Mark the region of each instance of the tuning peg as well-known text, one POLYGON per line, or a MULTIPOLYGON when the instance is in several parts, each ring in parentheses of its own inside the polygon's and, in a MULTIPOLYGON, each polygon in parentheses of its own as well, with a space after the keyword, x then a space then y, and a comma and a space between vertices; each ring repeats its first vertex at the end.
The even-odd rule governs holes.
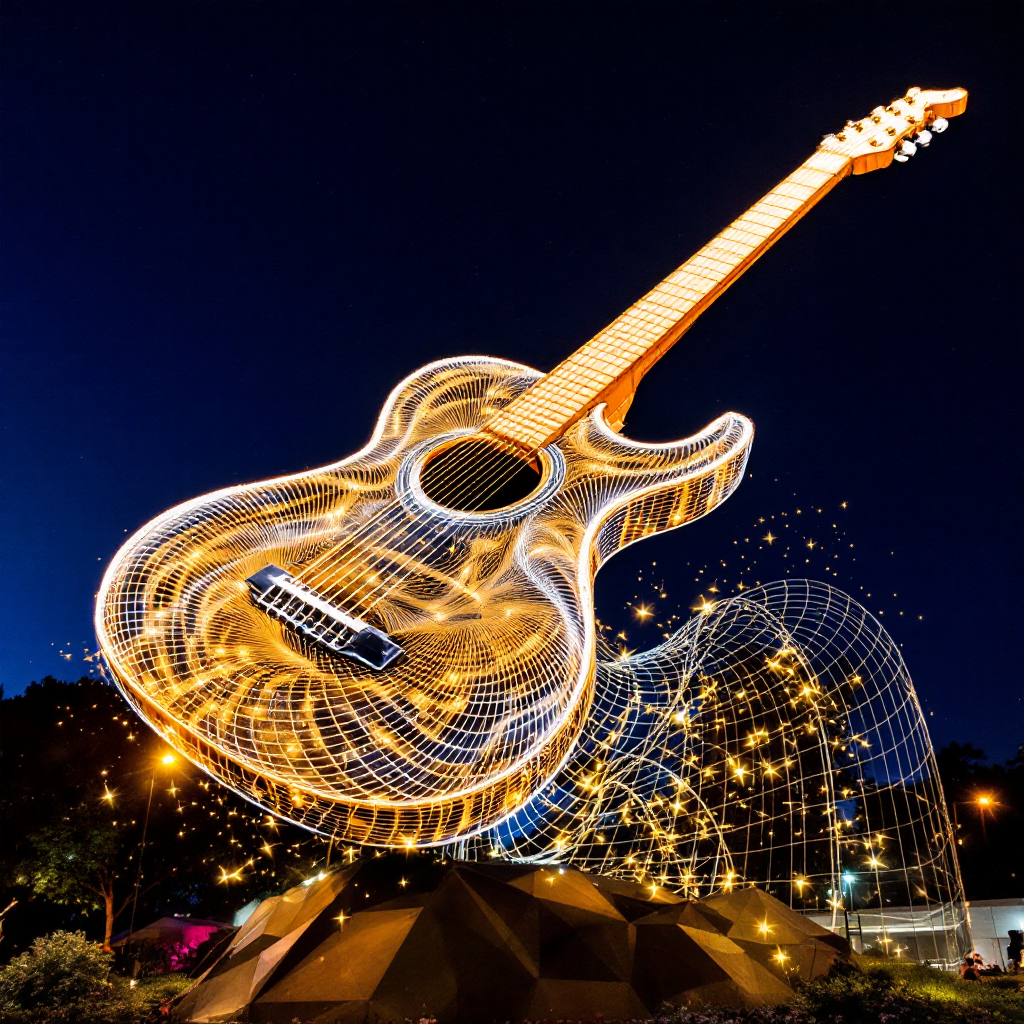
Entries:
POLYGON ((898 162, 903 163, 908 161, 917 151, 917 146, 912 142, 908 140, 904 140, 901 144, 897 152, 894 153, 894 159, 898 162))
POLYGON ((913 138, 913 142, 920 147, 927 147, 932 140, 932 133, 927 130, 922 130, 913 138))
POLYGON ((938 117, 931 123, 931 130, 936 133, 942 133, 947 129, 948 125, 947 119, 943 117, 938 117))

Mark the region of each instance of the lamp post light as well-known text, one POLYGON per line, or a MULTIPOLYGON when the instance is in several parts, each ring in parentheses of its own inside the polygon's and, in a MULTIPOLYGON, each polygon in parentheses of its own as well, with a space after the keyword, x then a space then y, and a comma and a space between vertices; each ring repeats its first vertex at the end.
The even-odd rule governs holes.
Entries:
POLYGON ((982 833, 983 843, 987 844, 986 828, 985 823, 985 812, 991 807, 992 803, 991 797, 987 796, 980 796, 977 801, 982 833))
POLYGON ((166 754, 160 758, 159 763, 154 763, 151 769, 151 774, 148 798, 142 833, 139 855, 139 860, 132 904, 132 910, 128 935, 126 943, 130 941, 130 937, 133 932, 142 873, 142 863, 147 838, 148 824, 155 785, 156 774, 159 765, 172 765, 176 759, 173 754, 166 754))
POLYGON ((950 802, 953 812, 953 819, 955 832, 959 830, 959 824, 956 809, 958 805, 975 806, 978 810, 982 835, 983 843, 987 843, 985 816, 986 811, 990 811, 997 803, 990 795, 983 795, 970 800, 954 801, 950 802))
POLYGON ((841 882, 840 893, 843 903, 845 934, 848 944, 851 943, 850 925, 849 916, 849 905, 852 901, 852 885, 855 879, 853 875, 848 873, 843 873, 840 880, 841 882))

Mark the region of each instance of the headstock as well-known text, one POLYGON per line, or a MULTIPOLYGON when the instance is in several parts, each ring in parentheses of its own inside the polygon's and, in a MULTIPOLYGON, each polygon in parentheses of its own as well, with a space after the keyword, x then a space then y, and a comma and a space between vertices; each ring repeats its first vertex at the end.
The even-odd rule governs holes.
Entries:
POLYGON ((889 166, 893 161, 906 162, 920 146, 929 146, 934 133, 941 133, 948 125, 947 119, 961 114, 966 107, 968 94, 962 87, 949 90, 923 90, 913 86, 903 98, 894 100, 886 107, 877 107, 866 117, 859 121, 851 121, 840 131, 823 139, 818 150, 852 159, 852 174, 861 174, 889 166))

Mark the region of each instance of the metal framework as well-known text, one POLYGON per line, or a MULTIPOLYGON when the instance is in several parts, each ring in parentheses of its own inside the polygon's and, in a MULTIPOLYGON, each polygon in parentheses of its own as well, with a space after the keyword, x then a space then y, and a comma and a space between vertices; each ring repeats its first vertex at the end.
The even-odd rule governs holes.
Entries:
POLYGON ((667 642, 644 654, 599 664, 595 702, 582 739, 558 776, 513 817, 459 849, 462 856, 569 863, 697 897, 743 885, 758 885, 800 910, 825 912, 834 923, 844 910, 874 908, 873 920, 888 907, 912 908, 944 959, 954 960, 966 944, 964 907, 954 842, 925 722, 910 677, 897 647, 880 623, 850 597, 822 583, 788 580, 744 591, 695 616, 667 642))
MULTIPOLYGON (((432 363, 403 381, 389 397, 368 446, 349 459, 309 473, 226 489, 176 507, 142 528, 118 553, 102 581, 95 623, 104 657, 124 695, 167 742, 245 797, 292 821, 350 843, 398 846, 436 845, 486 829, 520 806, 569 756, 592 704, 596 641, 592 580, 601 563, 627 544, 702 516, 730 495, 741 479, 754 428, 747 418, 729 413, 692 438, 668 444, 638 444, 611 432, 597 408, 539 454, 542 470, 536 491, 513 506, 475 513, 442 508, 426 496, 419 481, 429 454, 474 432, 541 376, 520 365, 480 356, 432 363), (334 621, 314 624, 332 644, 339 622, 367 623, 400 644, 404 656, 386 664, 342 656, 292 624, 303 611, 274 596, 284 574, 297 602, 339 609, 334 621)), ((468 493, 484 493, 490 474, 488 463, 460 466, 468 493)))

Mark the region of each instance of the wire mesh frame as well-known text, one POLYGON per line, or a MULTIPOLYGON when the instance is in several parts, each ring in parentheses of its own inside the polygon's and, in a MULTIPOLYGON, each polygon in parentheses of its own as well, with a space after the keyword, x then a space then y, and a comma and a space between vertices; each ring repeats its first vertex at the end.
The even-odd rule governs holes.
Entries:
MULTIPOLYGON (((593 576, 605 559, 637 540, 701 517, 730 495, 741 480, 753 432, 749 419, 726 413, 692 438, 653 446, 620 438, 595 409, 540 455, 544 477, 533 494, 511 507, 472 514, 439 507, 424 493, 419 476, 431 451, 473 435, 541 375, 525 366, 485 357, 461 357, 434 362, 407 377, 390 393, 369 443, 353 456, 321 469, 214 492, 170 509, 126 540, 101 581, 94 623, 110 676, 133 707, 170 745, 245 798, 287 820, 353 844, 400 847, 437 845, 484 830, 515 809, 569 757, 589 712, 594 666, 593 576), (352 613, 397 641, 406 654, 380 672, 324 649, 254 605, 247 580, 269 567, 283 567, 338 612, 352 613)), ((462 470, 472 490, 494 470, 471 459, 462 470)))
POLYGON ((749 590, 696 615, 668 641, 647 653, 599 664, 594 705, 581 741, 562 771, 519 811, 493 829, 452 849, 461 857, 499 857, 536 863, 563 862, 695 896, 748 884, 761 886, 802 912, 824 914, 835 928, 847 913, 869 914, 881 950, 902 953, 901 938, 940 962, 954 963, 970 945, 954 841, 927 727, 909 674, 895 643, 878 621, 849 596, 823 583, 787 580, 749 590))

